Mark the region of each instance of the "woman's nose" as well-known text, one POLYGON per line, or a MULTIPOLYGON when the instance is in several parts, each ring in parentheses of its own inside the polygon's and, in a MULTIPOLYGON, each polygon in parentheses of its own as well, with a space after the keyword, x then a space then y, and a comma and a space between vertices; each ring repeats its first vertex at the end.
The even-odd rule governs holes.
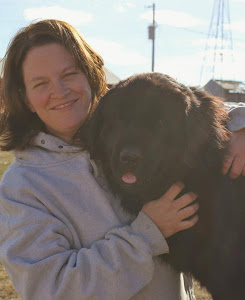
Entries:
POLYGON ((69 89, 64 83, 62 80, 59 79, 54 81, 53 80, 51 92, 51 96, 54 98, 65 98, 69 93, 69 89))

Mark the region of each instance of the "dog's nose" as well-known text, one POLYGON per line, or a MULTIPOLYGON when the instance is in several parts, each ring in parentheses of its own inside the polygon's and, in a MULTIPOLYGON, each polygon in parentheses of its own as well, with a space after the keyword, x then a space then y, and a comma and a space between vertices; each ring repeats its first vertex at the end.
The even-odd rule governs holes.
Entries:
POLYGON ((120 163, 127 166, 131 168, 133 168, 137 166, 139 161, 141 157, 140 152, 135 149, 123 149, 120 153, 120 163))

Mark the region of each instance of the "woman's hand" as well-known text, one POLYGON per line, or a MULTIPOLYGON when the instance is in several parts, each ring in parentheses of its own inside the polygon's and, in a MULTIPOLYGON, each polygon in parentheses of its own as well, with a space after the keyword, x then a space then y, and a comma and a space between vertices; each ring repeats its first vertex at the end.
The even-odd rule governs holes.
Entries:
POLYGON ((229 154, 225 159, 224 163, 223 164, 222 174, 227 174, 228 170, 231 168, 229 176, 233 179, 237 178, 241 173, 244 177, 245 175, 245 128, 238 131, 236 131, 232 132, 232 136, 230 140, 230 144, 229 149, 230 153, 229 154))
POLYGON ((188 220, 184 220, 196 213, 199 207, 197 203, 191 205, 187 207, 187 205, 191 204, 197 197, 197 195, 193 193, 187 193, 176 199, 175 199, 184 187, 184 183, 177 183, 172 185, 168 190, 160 199, 152 201, 148 203, 143 206, 142 212, 149 216, 159 229, 164 237, 166 238, 178 232, 189 228, 193 226, 197 223, 198 219, 197 214, 188 220))

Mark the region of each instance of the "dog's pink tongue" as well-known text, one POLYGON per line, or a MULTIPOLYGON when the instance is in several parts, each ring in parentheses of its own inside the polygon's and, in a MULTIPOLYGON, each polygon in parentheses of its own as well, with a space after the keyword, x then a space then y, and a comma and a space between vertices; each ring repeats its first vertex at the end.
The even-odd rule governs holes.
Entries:
POLYGON ((122 179, 125 183, 132 184, 136 182, 137 180, 136 176, 134 174, 130 173, 125 173, 122 177, 122 179))

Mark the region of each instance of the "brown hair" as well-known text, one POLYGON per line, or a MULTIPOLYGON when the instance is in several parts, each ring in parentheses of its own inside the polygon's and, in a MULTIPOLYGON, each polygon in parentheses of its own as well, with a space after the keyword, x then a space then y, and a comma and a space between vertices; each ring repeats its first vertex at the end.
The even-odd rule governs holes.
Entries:
POLYGON ((65 22, 56 20, 43 20, 29 25, 21 29, 16 35, 11 42, 4 58, 3 77, 1 99, 1 117, 0 122, 1 150, 7 151, 17 149, 21 150, 31 145, 34 137, 42 130, 44 130, 44 125, 37 115, 29 110, 25 102, 25 88, 23 80, 22 67, 23 62, 27 54, 33 47, 40 46, 51 43, 59 43, 71 54, 77 66, 83 71, 87 78, 92 91, 92 107, 89 114, 91 114, 97 105, 99 99, 106 93, 106 85, 103 60, 86 42, 77 31, 72 26, 65 22))

